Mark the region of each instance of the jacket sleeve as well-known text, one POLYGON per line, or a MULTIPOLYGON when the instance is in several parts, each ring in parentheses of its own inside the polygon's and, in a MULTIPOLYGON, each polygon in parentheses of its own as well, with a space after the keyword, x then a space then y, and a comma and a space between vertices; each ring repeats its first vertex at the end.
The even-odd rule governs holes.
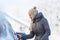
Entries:
POLYGON ((35 34, 33 33, 35 32, 31 31, 30 34, 23 36, 22 35, 22 39, 28 39, 33 38, 35 34))
POLYGON ((47 20, 45 18, 42 22, 43 28, 44 26, 45 33, 42 37, 41 39, 43 40, 45 38, 49 36, 51 32, 50 31, 49 25, 47 20))

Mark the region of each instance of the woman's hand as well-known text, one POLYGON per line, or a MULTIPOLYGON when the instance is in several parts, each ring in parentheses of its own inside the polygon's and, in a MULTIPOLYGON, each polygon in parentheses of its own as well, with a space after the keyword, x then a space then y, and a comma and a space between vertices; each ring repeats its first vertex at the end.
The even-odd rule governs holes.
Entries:
POLYGON ((20 40, 22 36, 19 34, 17 34, 17 36, 20 40))
POLYGON ((19 40, 22 38, 22 35, 14 33, 17 37, 18 39, 19 40))

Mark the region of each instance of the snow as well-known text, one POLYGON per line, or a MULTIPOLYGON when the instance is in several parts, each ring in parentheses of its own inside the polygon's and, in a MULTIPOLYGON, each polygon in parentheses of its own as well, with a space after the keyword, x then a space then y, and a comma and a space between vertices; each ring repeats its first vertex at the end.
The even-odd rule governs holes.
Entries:
MULTIPOLYGON (((0 10, 3 11, 8 15, 11 16, 9 17, 7 16, 8 21, 10 22, 13 28, 13 29, 15 32, 25 32, 25 33, 29 34, 30 20, 28 16, 28 10, 34 6, 37 6, 37 8, 39 12, 41 11, 41 12, 43 12, 43 15, 47 18, 50 26, 50 29, 51 29, 51 34, 49 38, 50 40, 60 40, 60 29, 59 29, 60 28, 60 24, 59 23, 60 23, 60 0, 0 0, 0 10), (29 27, 26 27, 26 25, 29 26, 29 27), (12 18, 9 18, 12 17, 12 18), (21 21, 21 20, 23 20, 21 21), (26 29, 28 29, 26 30, 26 29), (23 22, 22 21, 23 21, 23 22), (22 23, 21 23, 22 22, 22 23), (25 23, 26 23, 26 24, 25 23), (21 29, 22 28, 22 29, 21 29), (27 31, 28 30, 28 31, 27 31)), ((33 39, 30 39, 30 40, 33 40, 33 39)))
POLYGON ((14 34, 14 32, 11 25, 10 24, 6 18, 6 17, 5 13, 4 13, 0 11, 0 40, 14 40, 16 37, 16 40, 17 40, 17 38, 14 34))

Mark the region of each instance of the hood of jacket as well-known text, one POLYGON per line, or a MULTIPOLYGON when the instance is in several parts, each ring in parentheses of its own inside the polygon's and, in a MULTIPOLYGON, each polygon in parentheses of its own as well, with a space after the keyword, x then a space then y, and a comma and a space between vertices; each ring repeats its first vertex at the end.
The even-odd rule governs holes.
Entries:
POLYGON ((35 17, 33 20, 33 23, 38 22, 43 18, 45 17, 43 16, 42 12, 39 12, 35 17))

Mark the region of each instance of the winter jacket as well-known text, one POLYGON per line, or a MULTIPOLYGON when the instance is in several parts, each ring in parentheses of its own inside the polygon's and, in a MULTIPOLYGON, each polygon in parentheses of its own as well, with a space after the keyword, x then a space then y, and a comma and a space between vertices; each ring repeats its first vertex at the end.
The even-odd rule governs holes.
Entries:
POLYGON ((35 35, 35 39, 33 40, 49 40, 50 30, 49 25, 47 19, 43 16, 41 12, 37 14, 33 20, 33 23, 35 23, 35 25, 32 29, 32 30, 29 35, 24 36, 21 38, 29 39, 34 37, 35 35))

